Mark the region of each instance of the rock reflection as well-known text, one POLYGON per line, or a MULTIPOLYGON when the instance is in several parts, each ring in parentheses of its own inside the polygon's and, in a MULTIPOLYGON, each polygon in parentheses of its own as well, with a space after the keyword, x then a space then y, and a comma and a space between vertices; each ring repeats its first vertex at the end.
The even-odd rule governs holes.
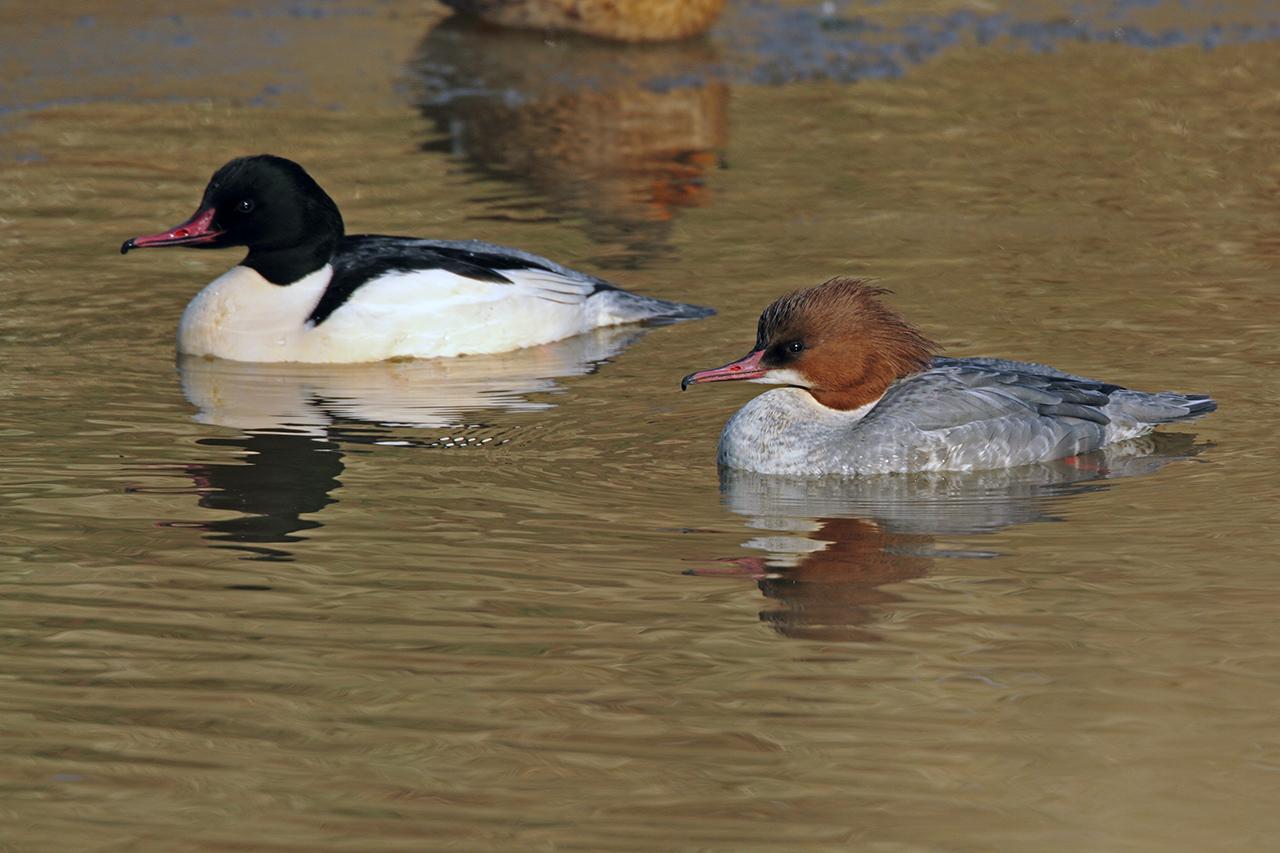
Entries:
POLYGON ((761 612, 761 619, 787 637, 833 641, 871 641, 878 636, 864 626, 884 617, 886 609, 899 599, 885 585, 924 576, 938 557, 994 557, 994 552, 978 550, 950 551, 938 549, 937 538, 986 533, 1029 522, 1055 520, 1052 511, 1058 500, 1108 487, 1107 480, 1153 473, 1171 462, 1189 459, 1204 449, 1189 434, 1157 434, 1070 459, 1013 469, 851 479, 793 479, 725 469, 721 473, 721 489, 729 509, 750 519, 747 526, 769 532, 743 543, 767 555, 726 560, 733 568, 704 570, 697 574, 740 574, 753 578, 774 606, 761 612))
POLYGON ((291 560, 291 551, 271 546, 304 540, 296 533, 323 526, 315 516, 333 502, 345 467, 346 447, 377 445, 462 448, 505 443, 505 430, 474 422, 487 410, 524 411, 548 408, 550 403, 528 399, 530 394, 556 391, 556 379, 589 373, 644 334, 644 328, 624 327, 601 330, 544 346, 495 355, 350 365, 262 364, 184 357, 179 362, 184 394, 197 409, 197 422, 243 430, 242 436, 199 439, 200 446, 240 449, 235 462, 198 462, 179 467, 177 475, 190 480, 201 508, 236 512, 236 517, 206 521, 165 521, 160 524, 204 530, 213 546, 246 551, 252 559, 291 560), (433 430, 447 427, 450 433, 443 437, 433 430))
POLYGON ((426 35, 412 64, 414 96, 436 135, 422 148, 456 155, 481 174, 516 181, 537 194, 553 212, 576 222, 598 243, 621 247, 626 263, 638 263, 666 250, 671 224, 681 209, 707 204, 706 173, 717 166, 728 137, 728 85, 708 72, 718 60, 716 48, 704 41, 651 45, 616 45, 568 35, 551 41, 541 34, 497 30, 452 17, 426 35))
POLYGON ((494 25, 548 31, 576 31, 597 37, 627 41, 657 41, 686 38, 706 31, 723 9, 726 0, 611 0, 594 3, 577 0, 441 0, 458 14, 473 16, 494 25))

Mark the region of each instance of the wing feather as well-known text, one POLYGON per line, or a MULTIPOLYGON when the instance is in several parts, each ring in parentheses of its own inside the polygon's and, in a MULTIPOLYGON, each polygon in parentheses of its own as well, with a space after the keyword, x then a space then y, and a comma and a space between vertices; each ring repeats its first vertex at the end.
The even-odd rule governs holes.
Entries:
POLYGON ((1006 430, 1014 422, 1025 419, 1030 424, 1043 418, 1073 419, 1106 426, 1111 421, 1101 408, 1110 402, 1110 392, 1119 388, 1064 374, 1054 375, 1011 369, 1002 364, 1000 369, 960 362, 941 365, 893 386, 867 416, 863 426, 870 426, 881 419, 907 423, 925 432, 948 431, 976 424, 1002 421, 1006 430))
POLYGON ((567 305, 579 305, 598 292, 617 289, 604 280, 571 269, 531 253, 478 241, 446 241, 376 235, 352 235, 344 238, 334 261, 334 273, 327 288, 308 318, 310 325, 318 326, 347 302, 356 291, 385 276, 440 270, 485 285, 512 286, 532 296, 567 305))

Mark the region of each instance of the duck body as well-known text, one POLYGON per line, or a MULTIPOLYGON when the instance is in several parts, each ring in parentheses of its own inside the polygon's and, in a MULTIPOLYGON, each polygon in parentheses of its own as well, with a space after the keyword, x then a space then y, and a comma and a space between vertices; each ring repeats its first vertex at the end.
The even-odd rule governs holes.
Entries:
POLYGON ((1062 459, 1147 434, 1161 424, 1190 419, 1213 411, 1217 405, 1208 396, 1133 390, 1033 363, 991 358, 949 358, 933 355, 934 344, 875 298, 884 292, 853 279, 834 279, 822 285, 790 294, 776 301, 762 313, 755 348, 745 357, 722 367, 689 374, 681 384, 737 380, 786 385, 756 397, 730 418, 721 434, 716 458, 721 466, 760 473, 797 476, 853 476, 932 471, 973 471, 1014 467, 1062 459))
POLYGON ((179 324, 178 349, 180 353, 254 362, 352 363, 411 357, 421 358, 498 353, 559 340, 600 327, 656 319, 680 319, 704 316, 706 310, 635 294, 532 254, 477 241, 441 241, 371 235, 344 236, 330 262, 286 286, 273 284, 254 268, 239 264, 206 286, 188 305, 179 324))
POLYGON ((759 395, 730 418, 721 435, 717 456, 720 465, 760 473, 800 476, 843 475, 850 476, 925 471, 976 471, 1028 465, 1081 454, 1151 432, 1157 425, 1195 417, 1215 409, 1213 401, 1204 396, 1140 392, 1058 371, 1045 365, 988 358, 937 358, 929 369, 895 382, 879 400, 848 412, 823 406, 807 390, 797 387, 778 388, 759 395))
POLYGON ((608 282, 531 253, 474 240, 454 241, 375 235, 345 235, 336 205, 300 166, 282 158, 263 155, 230 161, 213 175, 197 213, 187 222, 164 233, 127 240, 122 249, 183 245, 199 248, 246 246, 250 251, 242 262, 206 286, 188 305, 178 326, 179 353, 252 362, 348 363, 503 352, 555 341, 604 326, 647 321, 670 321, 708 316, 711 310, 630 293, 608 282))

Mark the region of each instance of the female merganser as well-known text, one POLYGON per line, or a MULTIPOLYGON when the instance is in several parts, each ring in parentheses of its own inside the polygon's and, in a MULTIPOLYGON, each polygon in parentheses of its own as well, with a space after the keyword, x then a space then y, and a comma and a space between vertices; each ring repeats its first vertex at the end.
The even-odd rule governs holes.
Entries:
POLYGON ((566 338, 597 327, 657 319, 693 319, 714 313, 709 309, 637 295, 534 254, 477 241, 445 241, 374 235, 344 236, 344 223, 335 203, 300 165, 280 157, 261 155, 231 160, 212 176, 197 212, 188 221, 165 232, 126 240, 120 250, 179 245, 201 248, 247 247, 249 252, 242 262, 204 288, 188 305, 179 324, 178 349, 182 353, 256 362, 353 363, 404 357, 432 357, 504 352, 566 338))
POLYGON ((1003 468, 1063 458, 1148 433, 1158 424, 1187 419, 1213 411, 1217 404, 1207 396, 1140 392, 1056 370, 1044 365, 990 358, 947 358, 934 356, 936 345, 875 297, 887 292, 859 280, 840 278, 779 298, 760 315, 755 348, 745 357, 719 368, 692 373, 682 380, 682 389, 694 383, 741 380, 790 386, 757 396, 728 421, 719 440, 718 461, 721 465, 769 474, 812 476, 829 474, 858 475, 918 471, 955 471, 1003 468))

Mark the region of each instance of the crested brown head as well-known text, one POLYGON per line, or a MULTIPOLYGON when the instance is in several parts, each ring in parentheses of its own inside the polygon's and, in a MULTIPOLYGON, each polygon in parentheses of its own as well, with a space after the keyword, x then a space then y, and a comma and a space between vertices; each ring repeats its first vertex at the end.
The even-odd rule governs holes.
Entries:
POLYGON ((878 399, 895 380, 928 368, 938 347, 877 297, 889 292, 858 279, 837 277, 811 288, 799 290, 778 299, 764 310, 758 324, 756 351, 763 351, 758 364, 776 381, 806 387, 819 402, 833 409, 852 410, 878 399))

